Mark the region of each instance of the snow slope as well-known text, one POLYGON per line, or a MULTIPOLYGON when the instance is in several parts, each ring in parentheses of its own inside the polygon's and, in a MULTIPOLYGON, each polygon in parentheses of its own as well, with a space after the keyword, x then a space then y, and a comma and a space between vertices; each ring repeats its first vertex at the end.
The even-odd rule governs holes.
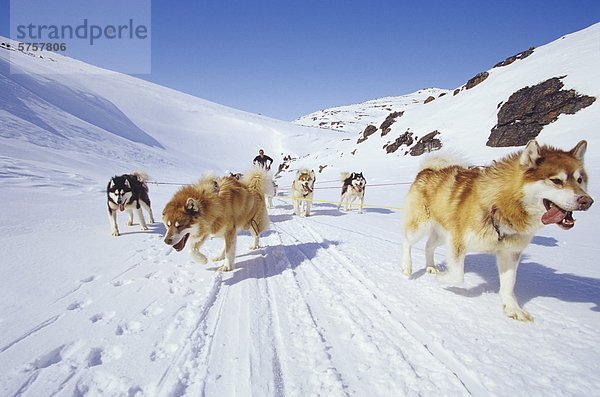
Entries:
POLYGON ((421 105, 430 97, 438 98, 449 93, 449 90, 433 88, 420 90, 411 94, 401 96, 381 98, 364 102, 359 104, 347 105, 321 110, 299 118, 293 121, 295 124, 322 128, 326 128, 348 132, 356 135, 364 130, 367 125, 374 123, 378 127, 385 118, 392 112, 402 112, 421 105))
MULTIPOLYGON (((0 244, 3 248, 0 283, 4 298, 0 303, 0 396, 248 396, 278 396, 555 395, 568 396, 595 395, 600 386, 596 373, 600 349, 600 270, 597 265, 596 206, 578 216, 576 228, 567 232, 551 225, 541 230, 523 256, 516 288, 517 301, 536 318, 528 325, 503 317, 493 256, 467 255, 465 284, 457 288, 441 285, 423 271, 423 244, 415 248, 416 275, 406 280, 399 270, 402 198, 421 158, 383 154, 377 138, 356 146, 345 133, 301 127, 217 105, 133 78, 108 72, 54 54, 38 58, 0 48, 0 188, 2 200, 0 244), (291 153, 301 158, 290 167, 328 165, 318 176, 317 200, 337 200, 340 169, 364 169, 368 181, 366 214, 342 213, 331 202, 317 202, 310 218, 292 217, 290 201, 281 195, 270 212, 271 229, 261 237, 261 249, 249 252, 250 234, 239 233, 235 272, 216 273, 217 263, 201 266, 193 262, 187 252, 177 253, 162 242, 165 227, 157 222, 144 232, 125 225, 125 216, 118 217, 122 236, 110 237, 104 189, 111 175, 141 168, 155 180, 172 184, 149 185, 156 218, 179 184, 196 180, 204 171, 244 170, 260 146, 272 154, 291 153), (7 71, 9 64, 25 73, 18 76, 7 71), (47 74, 60 67, 61 75, 47 74)), ((407 127, 424 132, 440 123, 446 126, 447 147, 459 149, 474 162, 488 161, 514 149, 493 149, 482 146, 495 120, 494 107, 516 89, 556 73, 567 74, 566 84, 587 95, 600 96, 598 78, 600 24, 537 49, 532 56, 493 74, 477 88, 407 111, 390 133, 400 133, 407 127)), ((600 113, 598 100, 592 106, 544 128, 539 140, 570 149, 580 138, 589 140, 587 158, 591 195, 599 198, 600 142, 594 133, 600 113)), ((220 251, 222 242, 216 238, 205 245, 209 258, 220 251)), ((281 194, 286 195, 290 173, 279 179, 281 194)), ((444 249, 440 249, 436 260, 444 261, 444 249)))

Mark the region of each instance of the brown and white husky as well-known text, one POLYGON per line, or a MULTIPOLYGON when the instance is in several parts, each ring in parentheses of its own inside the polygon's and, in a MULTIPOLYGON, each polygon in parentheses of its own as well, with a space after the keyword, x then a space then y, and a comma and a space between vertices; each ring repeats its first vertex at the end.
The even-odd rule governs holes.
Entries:
POLYGON ((307 217, 310 216, 311 208, 313 201, 313 196, 314 186, 316 179, 314 170, 310 170, 307 168, 303 168, 298 170, 291 186, 291 197, 293 202, 294 214, 298 216, 302 214, 307 217))
POLYGON ((584 156, 587 146, 586 141, 580 141, 570 152, 547 146, 540 146, 533 140, 521 151, 481 168, 468 168, 437 157, 425 162, 408 192, 405 204, 404 231, 402 266, 405 275, 412 275, 411 246, 428 234, 426 246, 426 270, 444 281, 455 284, 463 282, 465 253, 472 251, 495 254, 500 278, 500 296, 502 300, 504 312, 508 317, 523 321, 532 321, 532 316, 518 306, 514 293, 514 289, 520 257, 538 229, 544 225, 555 224, 567 231, 575 225, 572 211, 586 211, 594 201, 586 191, 588 177, 584 167, 584 156), (446 271, 442 272, 434 265, 434 249, 445 242, 448 247, 446 271))
POLYGON ((181 251, 190 239, 190 251, 193 258, 204 265, 207 261, 206 256, 199 251, 201 246, 210 235, 223 237, 225 241, 223 252, 212 261, 227 260, 218 270, 223 271, 232 271, 235 265, 235 252, 238 229, 249 230, 254 237, 251 250, 259 247, 259 235, 269 227, 269 220, 265 203, 265 192, 270 191, 272 182, 270 176, 263 170, 256 168, 242 176, 241 180, 229 176, 218 178, 208 176, 201 179, 197 184, 182 187, 165 206, 161 217, 166 227, 165 243, 172 246, 177 251, 181 251))

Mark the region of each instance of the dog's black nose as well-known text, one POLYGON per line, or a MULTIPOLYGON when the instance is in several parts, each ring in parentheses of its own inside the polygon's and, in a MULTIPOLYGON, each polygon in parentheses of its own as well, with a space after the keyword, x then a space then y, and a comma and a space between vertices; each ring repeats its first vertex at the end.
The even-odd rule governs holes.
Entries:
POLYGON ((580 210, 587 210, 593 203, 593 199, 589 196, 586 195, 582 195, 577 198, 578 208, 580 210))

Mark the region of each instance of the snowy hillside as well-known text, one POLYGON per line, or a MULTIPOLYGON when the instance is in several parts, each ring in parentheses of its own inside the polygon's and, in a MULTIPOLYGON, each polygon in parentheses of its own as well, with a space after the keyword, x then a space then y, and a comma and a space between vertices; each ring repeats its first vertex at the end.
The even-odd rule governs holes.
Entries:
MULTIPOLYGON (((430 135, 446 150, 465 155, 477 164, 485 164, 491 159, 511 152, 513 148, 498 148, 486 146, 492 129, 498 122, 498 114, 502 107, 516 92, 527 87, 534 87, 556 77, 564 84, 563 92, 573 90, 577 95, 600 99, 600 81, 597 70, 600 63, 600 53, 597 48, 600 35, 600 24, 596 24, 582 31, 566 35, 551 43, 534 49, 530 55, 515 60, 505 66, 497 66, 485 72, 487 78, 471 88, 467 88, 467 83, 428 103, 415 106, 396 116, 385 132, 378 128, 390 114, 381 115, 379 119, 368 121, 378 129, 364 140, 363 133, 347 135, 350 147, 340 153, 333 153, 325 158, 321 153, 316 161, 332 170, 344 169, 354 164, 361 164, 363 171, 370 175, 384 173, 399 167, 407 167, 412 171, 411 166, 418 163, 410 154, 422 139, 430 135), (395 143, 398 147, 387 152, 391 148, 395 143)), ((558 119, 543 128, 537 137, 542 142, 558 146, 564 145, 566 136, 569 140, 586 139, 593 140, 597 130, 600 117, 600 100, 572 114, 567 114, 551 108, 547 112, 559 114, 558 119)), ((588 155, 597 157, 600 153, 592 144, 588 155)), ((557 99, 550 95, 543 100, 550 104, 557 99)))
MULTIPOLYGON (((414 249, 415 274, 408 280, 400 272, 402 200, 422 158, 404 154, 408 145, 388 155, 382 146, 410 130, 418 138, 438 129, 443 150, 459 151, 476 164, 485 164, 516 149, 485 147, 491 129, 497 122, 498 106, 519 89, 562 75, 565 89, 600 98, 599 61, 600 23, 536 49, 529 57, 490 71, 487 79, 476 86, 406 110, 382 137, 379 130, 359 144, 344 131, 303 127, 228 108, 127 76, 106 71, 52 53, 36 57, 0 46, 0 190, 2 201, 0 244, 3 249, 0 283, 0 396, 399 396, 440 395, 446 396, 595 395, 600 388, 596 367, 600 353, 600 269, 597 264, 597 205, 577 215, 577 225, 569 232, 550 225, 540 230, 522 257, 515 293, 520 305, 535 317, 533 324, 507 319, 502 312, 494 257, 475 253, 467 256, 465 282, 460 287, 446 287, 424 272, 424 243, 414 249), (217 273, 218 263, 196 264, 187 251, 177 252, 162 242, 166 228, 156 221, 147 232, 126 224, 125 216, 117 216, 122 236, 110 236, 105 189, 110 176, 139 169, 163 184, 150 184, 150 195, 156 219, 180 184, 195 181, 206 171, 244 171, 261 146, 278 161, 282 153, 299 157, 289 169, 305 165, 318 170, 312 217, 293 217, 288 194, 291 172, 278 179, 280 194, 269 213, 272 227, 262 236, 259 250, 249 251, 251 234, 239 233, 235 272, 217 273), (363 170, 368 181, 365 214, 338 212, 339 172, 363 170)), ((597 137, 600 101, 545 126, 537 139, 570 150, 581 138, 589 141, 586 163, 590 177, 590 194, 598 201, 600 194, 600 141, 597 137)), ((216 237, 203 248, 209 258, 219 254, 223 242, 216 237)), ((436 261, 445 261, 445 249, 438 250, 436 261)))
POLYGON ((3 104, 0 114, 4 127, 0 132, 3 142, 0 155, 11 157, 13 162, 36 159, 41 148, 50 163, 60 166, 66 157, 82 156, 89 165, 90 171, 106 177, 105 170, 98 170, 96 164, 103 163, 113 172, 128 172, 132 167, 143 167, 148 162, 164 164, 153 177, 176 178, 181 168, 187 167, 199 170, 240 170, 246 168, 261 147, 279 163, 282 154, 297 153, 296 149, 306 152, 329 146, 329 141, 338 142, 339 133, 314 130, 225 107, 138 79, 101 69, 55 54, 42 52, 41 56, 15 51, 16 43, 0 37, 0 98, 3 104), (22 149, 28 152, 22 159, 17 158, 22 149))
POLYGON ((343 131, 356 135, 364 130, 367 125, 377 123, 378 126, 390 113, 406 111, 417 106, 423 105, 426 100, 431 97, 436 98, 448 94, 449 90, 431 88, 420 90, 411 94, 394 97, 389 97, 372 100, 359 104, 347 105, 321 110, 299 118, 293 121, 295 124, 314 127, 325 128, 343 131))

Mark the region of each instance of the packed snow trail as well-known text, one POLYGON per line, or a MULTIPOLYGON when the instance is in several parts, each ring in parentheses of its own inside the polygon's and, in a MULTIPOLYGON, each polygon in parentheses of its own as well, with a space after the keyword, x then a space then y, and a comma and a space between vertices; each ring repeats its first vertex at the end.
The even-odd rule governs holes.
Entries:
MULTIPOLYGON (((212 396, 216 395, 335 396, 443 394, 461 396, 511 395, 526 390, 547 394, 559 388, 567 395, 600 387, 598 380, 577 375, 594 371, 595 360, 585 360, 596 347, 597 333, 593 322, 577 321, 572 303, 533 297, 526 305, 537 315, 535 324, 525 325, 503 317, 497 292, 497 272, 491 256, 469 255, 464 287, 451 289, 439 284, 419 266, 408 280, 399 271, 400 214, 387 210, 366 208, 365 214, 345 213, 329 204, 315 204, 311 218, 295 217, 288 201, 276 197, 276 208, 269 210, 272 228, 263 234, 259 250, 249 250, 251 234, 239 232, 235 271, 224 273, 216 272, 219 262, 202 266, 192 261, 187 250, 179 253, 163 243, 164 226, 155 222, 147 233, 125 226, 121 237, 109 236, 106 221, 93 232, 82 233, 79 247, 70 253, 73 263, 71 281, 62 274, 45 295, 44 309, 16 303, 29 325, 0 342, 1 384, 2 396, 79 395, 212 396), (560 383, 559 373, 569 377, 569 383, 560 383), (531 367, 531 353, 540 357, 531 367), (559 342, 565 350, 554 348, 559 342)), ((593 297, 599 287, 593 279, 573 275, 550 277, 535 261, 540 252, 548 252, 550 237, 537 237, 524 260, 521 277, 531 287, 537 282, 584 286, 580 301, 593 297)), ((56 233, 83 232, 87 226, 58 215, 44 221, 53 226, 38 232, 42 239, 56 233)), ((220 252, 223 241, 215 237, 202 248, 210 258, 220 252)), ((415 263, 424 263, 422 247, 416 246, 415 263)), ((73 204, 90 201, 87 194, 71 197, 73 204)), ((157 202, 166 201, 170 193, 156 192, 157 202)), ((42 205, 30 211, 49 214, 42 205)), ((436 259, 444 261, 443 248, 436 259)), ((46 278, 54 278, 50 268, 46 278)))

